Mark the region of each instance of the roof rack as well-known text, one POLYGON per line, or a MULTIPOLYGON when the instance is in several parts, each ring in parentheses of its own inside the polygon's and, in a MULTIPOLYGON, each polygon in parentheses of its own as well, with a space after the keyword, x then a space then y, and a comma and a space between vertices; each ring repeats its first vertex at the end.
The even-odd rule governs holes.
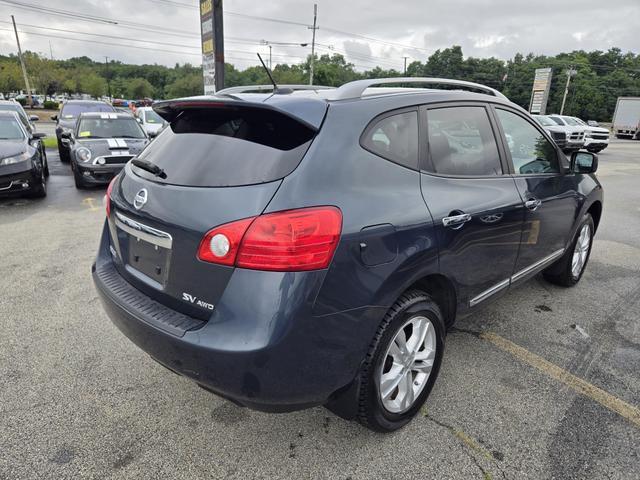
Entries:
POLYGON ((458 86, 482 91, 484 93, 505 99, 508 98, 500 92, 488 86, 472 82, 441 78, 415 77, 397 77, 393 78, 389 78, 369 79, 353 81, 345 84, 336 89, 331 98, 333 100, 341 100, 361 98, 366 89, 373 86, 387 84, 414 83, 458 86))
MULTIPOLYGON (((217 91, 214 95, 224 95, 246 93, 260 91, 274 91, 274 86, 270 84, 266 85, 253 85, 230 87, 217 91)), ((278 85, 278 89, 294 91, 299 90, 323 90, 334 89, 335 87, 322 86, 318 85, 300 85, 292 84, 290 85, 278 85)))

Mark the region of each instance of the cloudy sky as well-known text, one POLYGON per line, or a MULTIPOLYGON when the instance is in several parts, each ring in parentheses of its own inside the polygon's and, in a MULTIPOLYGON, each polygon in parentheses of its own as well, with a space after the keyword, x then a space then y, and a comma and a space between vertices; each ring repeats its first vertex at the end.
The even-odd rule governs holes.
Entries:
MULTIPOLYGON (((625 51, 640 52, 640 0, 580 0, 573 3, 554 0, 402 0, 391 2, 355 0, 316 0, 318 4, 318 23, 317 40, 319 53, 341 52, 360 70, 375 67, 402 69, 404 55, 411 60, 423 60, 436 49, 460 44, 466 56, 510 58, 515 52, 551 54, 578 49, 591 50, 618 47, 625 51)), ((33 50, 57 59, 85 55, 103 61, 105 56, 128 63, 154 63, 170 65, 180 62, 200 63, 198 0, 0 0, 0 54, 16 53, 10 15, 14 15, 18 24, 23 50, 33 50)), ((301 61, 310 51, 310 46, 277 45, 279 43, 310 43, 314 0, 273 0, 269 2, 242 0, 224 0, 226 60, 241 68, 256 64, 255 51, 268 55, 269 48, 261 42, 272 42, 273 63, 301 61)))

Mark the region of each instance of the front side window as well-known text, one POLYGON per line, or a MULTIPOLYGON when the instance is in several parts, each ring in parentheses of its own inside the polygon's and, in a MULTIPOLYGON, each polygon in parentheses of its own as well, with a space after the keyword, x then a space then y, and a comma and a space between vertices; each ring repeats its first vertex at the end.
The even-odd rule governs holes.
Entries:
POLYGON ((540 131, 522 117, 506 110, 496 109, 497 115, 504 131, 506 142, 511 155, 516 174, 530 174, 559 173, 558 159, 555 148, 540 131))
POLYGON ((145 138, 145 134, 135 119, 131 118, 108 119, 106 118, 84 118, 80 120, 78 128, 78 136, 80 139, 85 138, 145 138))
POLYGON ((409 111, 384 117, 375 123, 365 131, 362 140, 362 146, 373 153, 391 161, 415 170, 418 164, 418 116, 417 111, 409 111))
POLYGON ((480 105, 471 107, 453 107, 430 109, 427 114, 427 122, 430 165, 430 172, 439 174, 461 176, 495 176, 503 174, 495 138, 486 109, 480 105))

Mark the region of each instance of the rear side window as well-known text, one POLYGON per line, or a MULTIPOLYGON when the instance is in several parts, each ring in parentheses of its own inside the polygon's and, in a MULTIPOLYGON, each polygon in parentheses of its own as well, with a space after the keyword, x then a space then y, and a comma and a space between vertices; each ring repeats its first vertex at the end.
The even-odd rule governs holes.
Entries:
POLYGON ((184 186, 236 186, 270 182, 284 177, 294 170, 306 152, 315 133, 312 129, 290 117, 272 110, 245 107, 241 108, 216 107, 184 110, 138 157, 163 168, 166 178, 157 177, 137 167, 133 167, 136 174, 151 181, 184 186))
POLYGON ((427 112, 430 171, 439 174, 459 176, 487 176, 502 175, 502 170, 497 145, 486 109, 480 106, 474 107, 451 107, 431 109, 427 112))
POLYGON ((391 161, 415 170, 418 164, 418 116, 417 111, 408 111, 387 116, 370 125, 364 132, 361 142, 363 147, 373 153, 391 161))

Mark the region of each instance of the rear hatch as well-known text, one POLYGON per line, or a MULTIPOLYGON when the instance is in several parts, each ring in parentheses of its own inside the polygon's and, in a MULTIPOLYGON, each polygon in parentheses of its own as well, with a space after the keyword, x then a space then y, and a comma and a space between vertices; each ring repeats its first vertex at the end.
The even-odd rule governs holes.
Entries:
POLYGON ((207 319, 224 291, 234 268, 205 262, 197 258, 198 247, 206 233, 216 226, 261 214, 280 186, 282 179, 294 170, 304 156, 317 132, 317 127, 304 119, 268 105, 229 100, 217 101, 187 100, 161 103, 155 109, 171 123, 137 158, 153 167, 147 169, 128 163, 114 186, 111 196, 112 206, 109 222, 115 265, 121 275, 143 292, 169 307, 196 318, 207 319))

